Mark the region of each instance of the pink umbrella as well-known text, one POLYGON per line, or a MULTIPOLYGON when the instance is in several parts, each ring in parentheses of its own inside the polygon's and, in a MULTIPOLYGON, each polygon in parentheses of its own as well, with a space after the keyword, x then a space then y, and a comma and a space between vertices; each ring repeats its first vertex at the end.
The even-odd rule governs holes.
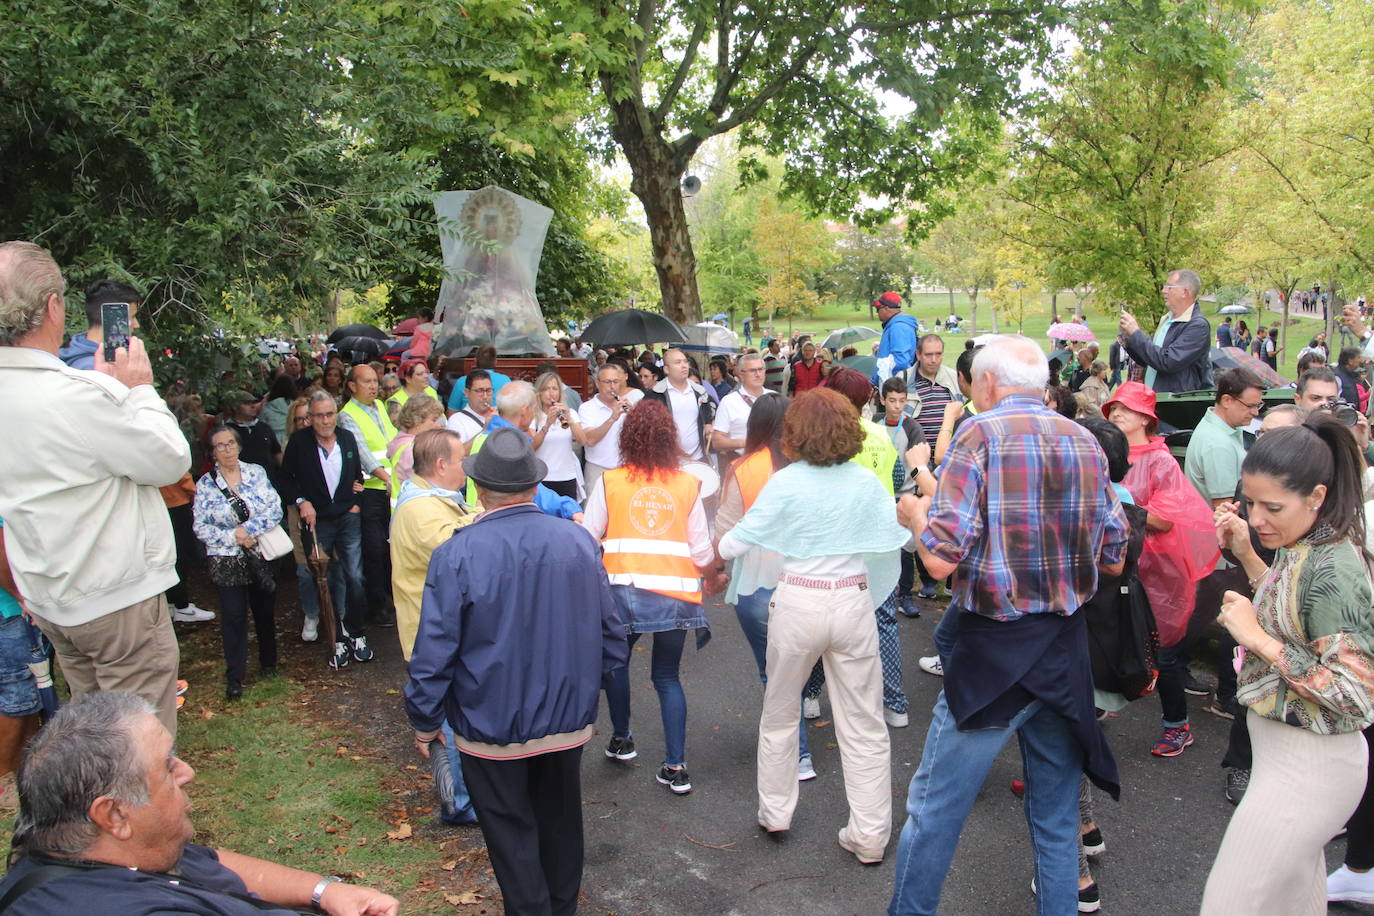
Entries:
POLYGON ((1087 325, 1070 322, 1059 322, 1051 325, 1047 332, 1047 337, 1054 340, 1084 342, 1096 340, 1095 335, 1087 325))

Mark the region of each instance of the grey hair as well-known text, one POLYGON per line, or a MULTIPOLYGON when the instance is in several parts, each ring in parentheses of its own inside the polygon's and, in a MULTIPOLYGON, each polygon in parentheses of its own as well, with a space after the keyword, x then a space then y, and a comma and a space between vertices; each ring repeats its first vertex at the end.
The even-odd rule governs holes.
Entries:
POLYGON ((316 402, 327 401, 333 406, 337 408, 337 404, 333 395, 326 391, 321 389, 316 389, 309 397, 307 404, 307 409, 316 402))
POLYGON ((1290 414, 1294 416, 1284 425, 1300 425, 1312 411, 1293 403, 1283 403, 1270 407, 1266 412, 1266 417, 1278 417, 1290 414))
POLYGON ((431 418, 443 416, 443 407, 437 400, 422 394, 412 397, 400 408, 396 423, 403 431, 408 431, 431 418))
POLYGON ((140 721, 155 712, 145 699, 128 692, 109 691, 84 695, 65 705, 33 739, 25 754, 17 775, 20 810, 14 837, 15 847, 22 845, 25 851, 79 858, 100 835, 100 829, 89 817, 91 805, 103 795, 137 806, 149 803, 148 780, 135 730, 140 721))
POLYGON ((754 352, 748 352, 739 357, 736 364, 737 370, 746 362, 751 361, 756 361, 762 364, 766 364, 761 354, 754 352))
POLYGON ((63 295, 66 285, 56 262, 46 250, 35 244, 23 241, 7 241, 0 244, 0 346, 13 346, 41 326, 44 318, 48 301, 52 294, 63 295))
POLYGON ((535 406, 537 400, 534 387, 528 381, 520 380, 513 380, 504 385, 497 395, 496 402, 498 413, 503 418, 509 420, 518 415, 523 408, 535 406))
POLYGON ((1195 271, 1187 269, 1180 269, 1169 272, 1168 279, 1170 283, 1181 286, 1188 290, 1194 301, 1198 297, 1201 285, 1200 277, 1195 271))
POLYGON ((971 377, 977 380, 983 372, 990 372, 1000 387, 1017 391, 1039 393, 1047 386, 1049 379, 1049 368, 1045 354, 1037 344, 1027 338, 1016 335, 1003 335, 994 338, 978 351, 971 368, 971 377))

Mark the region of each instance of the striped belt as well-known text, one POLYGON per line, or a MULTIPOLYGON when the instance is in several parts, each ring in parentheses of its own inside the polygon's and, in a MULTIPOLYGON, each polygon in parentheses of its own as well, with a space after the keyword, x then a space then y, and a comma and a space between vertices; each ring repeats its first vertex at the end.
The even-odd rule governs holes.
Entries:
POLYGON ((861 574, 838 579, 812 578, 804 577, 791 574, 783 574, 780 578, 780 582, 800 587, 831 590, 855 586, 861 589, 867 589, 867 576, 861 574))

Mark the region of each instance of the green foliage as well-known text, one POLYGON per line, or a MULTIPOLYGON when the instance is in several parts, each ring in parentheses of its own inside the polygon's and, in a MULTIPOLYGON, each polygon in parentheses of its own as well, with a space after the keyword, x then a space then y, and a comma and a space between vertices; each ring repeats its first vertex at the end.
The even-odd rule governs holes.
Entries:
POLYGON ((1215 293, 1216 306, 1219 308, 1235 304, 1248 298, 1251 294, 1250 290, 1244 285, 1225 285, 1218 288, 1215 293))
POLYGON ((1226 0, 1183 0, 1179 2, 1107 2, 1091 7, 1077 25, 1082 45, 1036 121, 1019 132, 1014 196, 1034 208, 1037 218, 1020 240, 1040 250, 1051 286, 1062 288, 1091 283, 1112 299, 1121 299, 1145 322, 1164 309, 1157 292, 1169 270, 1184 266, 1206 271, 1213 257, 1203 225, 1212 166, 1228 154, 1234 142, 1220 129, 1237 77, 1238 52, 1234 39, 1243 8, 1226 0))
POLYGON ((895 221, 869 229, 848 225, 834 238, 838 261, 829 276, 837 298, 869 303, 884 291, 892 290, 908 294, 915 256, 904 240, 902 229, 895 221))

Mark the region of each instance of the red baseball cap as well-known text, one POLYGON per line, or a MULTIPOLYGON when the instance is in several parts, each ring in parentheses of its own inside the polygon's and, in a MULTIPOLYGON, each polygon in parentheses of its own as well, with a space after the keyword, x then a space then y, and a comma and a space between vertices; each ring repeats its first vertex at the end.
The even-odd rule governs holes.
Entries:
POLYGON ((873 303, 875 309, 884 307, 898 309, 902 308, 902 297, 897 293, 893 291, 888 291, 881 294, 873 303))

